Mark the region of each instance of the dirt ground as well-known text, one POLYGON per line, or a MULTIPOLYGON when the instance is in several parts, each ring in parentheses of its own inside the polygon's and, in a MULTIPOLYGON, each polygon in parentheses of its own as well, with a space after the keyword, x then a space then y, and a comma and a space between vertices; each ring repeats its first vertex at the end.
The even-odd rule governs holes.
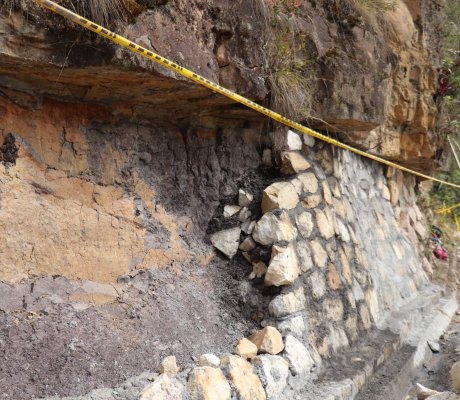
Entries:
MULTIPOLYGON (((22 313, 0 311, 0 398, 16 400, 55 395, 65 396, 85 394, 96 388, 114 387, 128 378, 148 370, 157 371, 161 358, 174 354, 181 366, 189 364, 212 347, 217 352, 227 352, 242 337, 255 327, 256 304, 265 309, 264 298, 258 298, 249 285, 241 284, 248 267, 241 261, 223 262, 218 258, 206 268, 190 265, 180 277, 170 270, 156 270, 142 271, 132 277, 125 277, 124 285, 128 288, 116 303, 96 307, 82 308, 78 305, 52 301, 69 287, 70 283, 61 277, 42 278, 23 286, 22 299, 24 307, 22 313)), ((13 299, 3 288, 2 299, 13 299)))
MULTIPOLYGON (((433 355, 432 359, 424 365, 419 377, 413 383, 419 383, 426 387, 441 392, 446 391, 455 392, 450 378, 450 369, 455 362, 460 361, 460 315, 456 315, 449 328, 439 341, 440 347, 440 352, 433 355)), ((410 393, 410 400, 414 399, 414 389, 412 389, 410 393)))

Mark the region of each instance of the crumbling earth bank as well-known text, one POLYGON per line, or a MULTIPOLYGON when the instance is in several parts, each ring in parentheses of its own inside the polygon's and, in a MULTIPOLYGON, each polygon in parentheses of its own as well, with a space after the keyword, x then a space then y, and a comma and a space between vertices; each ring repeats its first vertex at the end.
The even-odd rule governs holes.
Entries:
MULTIPOLYGON (((297 386, 287 377, 311 375, 288 354, 293 347, 309 353, 316 368, 377 327, 386 328, 386 317, 429 285, 417 248, 418 238, 424 236, 423 218, 414 202, 414 181, 375 165, 283 131, 272 142, 271 127, 262 118, 142 60, 55 20, 43 12, 31 9, 28 15, 17 12, 0 17, 0 129, 0 312, 0 389, 5 399, 81 395, 101 387, 112 387, 146 370, 156 370, 163 357, 174 353, 183 368, 210 351, 220 354, 231 352, 237 341, 262 325, 277 326, 287 344, 285 358, 259 358, 254 364, 259 374, 274 362, 287 379, 283 389, 295 391, 297 386), (241 227, 245 232, 231 242, 247 242, 230 261, 211 247, 212 234, 241 227), (225 206, 237 205, 239 188, 255 196, 244 213, 224 218, 225 206), (264 199, 263 190, 290 187, 283 203, 264 199), (270 223, 285 236, 272 238, 264 230, 270 223), (286 261, 295 259, 298 267, 289 263, 287 276, 283 274, 286 261), (254 265, 255 282, 248 281, 254 265), (280 220, 287 232, 278 229, 280 220)), ((349 140, 409 163, 430 160, 437 143, 428 140, 435 112, 432 101, 436 79, 420 28, 402 2, 396 11, 381 16, 351 7, 354 14, 364 13, 349 31, 340 17, 341 7, 306 3, 299 9, 299 27, 307 36, 313 56, 321 58, 315 112, 349 140), (378 60, 376 67, 351 74, 357 56, 378 60), (382 145, 380 133, 390 131, 391 143, 382 145), (382 19, 387 18, 393 30, 381 33, 382 19), (342 57, 344 64, 333 63, 334 57, 342 57), (386 75, 375 74, 385 66, 386 75), (413 62, 420 69, 411 73, 413 62)), ((125 35, 224 85, 254 99, 268 102, 267 65, 262 50, 267 26, 256 2, 176 2, 154 7, 118 27, 125 35)), ((109 393, 136 399, 148 379, 144 376, 109 393)), ((281 396, 265 376, 265 392, 281 396)))

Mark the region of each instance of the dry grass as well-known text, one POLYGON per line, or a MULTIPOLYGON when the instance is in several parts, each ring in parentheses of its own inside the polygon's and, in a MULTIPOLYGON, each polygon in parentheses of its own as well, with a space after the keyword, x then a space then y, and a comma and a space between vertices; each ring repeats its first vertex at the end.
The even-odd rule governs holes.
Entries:
MULTIPOLYGON (((54 0, 58 3, 98 23, 105 24, 118 20, 125 20, 129 12, 128 10, 131 0, 54 0)), ((31 3, 31 0, 0 0, 0 12, 11 12, 17 9, 27 10, 31 3)))
POLYGON ((398 0, 356 0, 358 4, 362 5, 363 6, 377 10, 385 11, 389 11, 394 10, 397 4, 398 0))

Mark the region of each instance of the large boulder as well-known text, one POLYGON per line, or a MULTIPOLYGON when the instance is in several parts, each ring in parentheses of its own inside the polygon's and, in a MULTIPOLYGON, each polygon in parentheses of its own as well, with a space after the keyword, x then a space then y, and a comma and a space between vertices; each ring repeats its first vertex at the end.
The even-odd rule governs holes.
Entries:
POLYGON ((233 384, 239 400, 266 400, 266 393, 259 378, 256 374, 252 365, 242 358, 234 355, 226 355, 221 360, 221 367, 228 379, 233 384))
POLYGON ((277 215, 273 213, 269 212, 263 215, 261 219, 257 222, 253 232, 253 237, 255 241, 264 245, 271 245, 275 243, 283 241, 290 242, 294 240, 297 236, 297 230, 292 224, 288 215, 284 210, 277 215))
POLYGON ((298 263, 297 255, 292 244, 286 247, 277 246, 273 246, 272 251, 272 257, 266 273, 264 282, 268 286, 275 286, 288 285, 293 283, 301 273, 298 263))
POLYGON ((221 370, 217 368, 207 367, 198 367, 191 371, 188 380, 188 386, 191 400, 231 400, 231 390, 230 386, 221 370))
POLYGON ((249 340, 256 345, 259 353, 268 353, 273 355, 277 354, 284 350, 284 345, 282 337, 279 331, 273 327, 270 326, 258 331, 249 337, 249 340))
POLYGON ((233 228, 217 232, 209 236, 212 244, 216 248, 220 251, 230 259, 234 257, 238 250, 241 230, 239 227, 233 228))
POLYGON ((271 185, 265 189, 263 193, 262 204, 262 209, 263 213, 265 213, 275 209, 292 209, 296 207, 299 201, 299 198, 295 188, 290 182, 276 182, 271 185))

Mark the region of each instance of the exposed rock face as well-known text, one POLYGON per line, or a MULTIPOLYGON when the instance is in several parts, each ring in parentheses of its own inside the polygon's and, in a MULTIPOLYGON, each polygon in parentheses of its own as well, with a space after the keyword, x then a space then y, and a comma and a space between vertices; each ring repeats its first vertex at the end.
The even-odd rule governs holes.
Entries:
MULTIPOLYGON (((310 139, 289 131, 282 146, 285 172, 310 171, 282 179, 270 169, 280 160, 261 117, 143 60, 73 29, 32 5, 26 17, 20 12, 0 17, 0 252, 0 342, 5 350, 0 375, 9 376, 9 382, 0 381, 0 392, 13 399, 85 393, 96 387, 117 385, 125 376, 145 370, 174 349, 180 362, 216 349, 202 347, 209 344, 228 349, 270 311, 282 333, 303 342, 300 348, 292 338, 282 357, 260 356, 254 362, 269 397, 276 399, 286 385, 290 369, 295 374, 309 370, 294 356, 309 348, 327 358, 385 319, 385 312, 396 308, 427 282, 407 235, 425 237, 421 217, 410 217, 403 231, 396 226, 405 218, 395 212, 413 195, 401 176, 385 177, 381 168, 341 152, 334 152, 310 139), (305 286, 301 297, 290 287, 265 290, 283 290, 260 315, 258 297, 236 280, 249 276, 252 267, 237 255, 241 230, 255 239, 246 238, 241 249, 253 265, 256 284, 305 286), (205 231, 233 264, 225 264, 204 241, 205 231), (226 207, 224 222, 212 219, 230 197, 237 207, 226 207), (126 341, 134 341, 133 352, 120 352, 126 341), (274 255, 264 278, 271 249, 274 255), (28 384, 33 373, 36 385, 28 384)), ((425 13, 415 2, 398 2, 397 11, 377 16, 374 11, 346 3, 346 19, 336 1, 303 2, 295 11, 305 52, 298 59, 319 60, 314 80, 313 126, 333 132, 347 141, 408 164, 421 163, 429 167, 437 142, 430 132, 434 124, 436 73, 430 61, 422 18, 416 24, 411 21, 425 13)), ((117 28, 126 36, 199 72, 206 77, 255 100, 267 100, 271 89, 265 80, 263 16, 253 0, 235 2, 182 0, 143 2, 151 7, 117 28)), ((207 366, 192 371, 189 382, 193 398, 227 399, 231 396, 228 382, 218 369, 207 366)), ((181 395, 182 387, 164 374, 152 386, 148 396, 181 395)), ((281 353, 280 334, 270 351, 281 353)), ((255 348, 241 350, 241 356, 251 358, 255 348)))

